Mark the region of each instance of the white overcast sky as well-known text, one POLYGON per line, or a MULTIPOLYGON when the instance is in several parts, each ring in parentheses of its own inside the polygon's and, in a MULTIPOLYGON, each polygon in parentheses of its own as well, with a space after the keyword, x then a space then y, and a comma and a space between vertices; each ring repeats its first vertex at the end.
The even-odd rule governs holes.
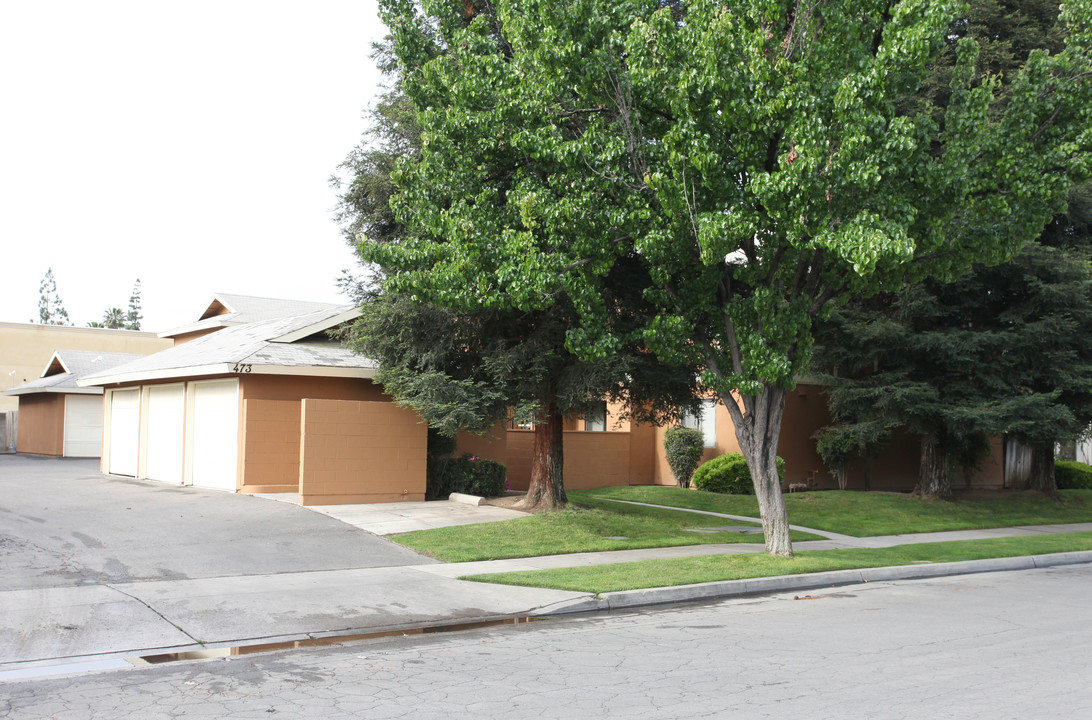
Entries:
POLYGON ((332 218, 336 195, 327 180, 365 131, 364 113, 379 90, 380 78, 370 58, 371 43, 384 35, 374 0, 191 0, 181 4, 147 0, 0 0, 0 321, 27 322, 38 317, 39 283, 50 266, 73 324, 83 326, 114 306, 125 309, 135 280, 142 280, 143 329, 158 331, 194 320, 215 292, 346 303, 334 284, 342 268, 357 267, 332 218))

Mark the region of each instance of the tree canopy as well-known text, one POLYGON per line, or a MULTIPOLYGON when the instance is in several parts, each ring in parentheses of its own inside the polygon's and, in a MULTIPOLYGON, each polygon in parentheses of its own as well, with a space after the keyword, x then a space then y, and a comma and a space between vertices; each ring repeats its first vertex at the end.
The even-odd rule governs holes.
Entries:
POLYGON ((901 291, 857 300, 837 310, 820 331, 820 351, 816 355, 815 370, 825 372, 832 412, 837 422, 821 434, 820 451, 836 466, 876 451, 901 426, 922 439, 922 472, 917 491, 948 499, 952 498, 951 466, 975 466, 988 436, 1006 435, 1031 447, 1031 486, 1055 496, 1053 473, 1054 444, 1083 435, 1092 420, 1092 236, 1088 219, 1092 214, 1092 186, 1074 187, 1069 212, 1054 219, 1039 239, 1028 243, 1012 261, 996 266, 976 265, 970 274, 951 283, 928 281, 901 291))
MULTIPOLYGON (((651 282, 644 265, 631 255, 614 264, 601 286, 601 301, 611 308, 607 320, 618 335, 629 339, 607 355, 581 358, 566 346, 567 334, 582 321, 569 296, 561 291, 547 307, 525 308, 510 304, 476 305, 444 305, 405 291, 400 277, 421 267, 415 263, 391 262, 383 252, 412 245, 421 229, 392 215, 390 199, 399 195, 391 175, 398 162, 415 163, 421 155, 421 133, 408 100, 397 88, 383 97, 371 113, 372 128, 365 142, 353 151, 342 166, 353 177, 342 189, 338 216, 351 240, 365 233, 364 257, 380 280, 357 293, 363 311, 349 339, 356 351, 378 361, 377 380, 399 402, 413 407, 434 427, 452 436, 457 430, 486 431, 508 417, 533 423, 536 434, 531 483, 525 507, 548 507, 564 502, 562 429, 564 416, 579 415, 609 399, 620 403, 631 420, 662 422, 695 404, 696 369, 668 366, 635 342, 652 308, 641 295, 651 282)), ((503 175, 513 163, 535 164, 534 158, 514 156, 494 163, 493 171, 503 175)))
POLYGON ((364 258, 400 270, 391 286, 413 298, 453 308, 540 310, 567 298, 580 321, 567 331, 566 346, 580 357, 607 357, 630 341, 631 329, 614 328, 604 286, 618 260, 634 257, 646 266, 651 283, 641 294, 655 309, 639 340, 665 361, 702 366, 702 383, 726 404, 752 473, 770 554, 792 554, 775 460, 785 393, 808 361, 813 321, 832 300, 889 289, 929 277, 953 277, 976 261, 999 262, 1014 254, 1060 210, 1072 179, 1088 176, 1092 138, 1092 3, 1081 0, 1063 6, 1064 50, 1032 52, 1002 99, 997 78, 975 72, 979 46, 971 39, 948 44, 964 3, 863 1, 645 2, 498 0, 483 14, 467 3, 384 0, 380 9, 392 32, 404 92, 416 109, 422 137, 421 157, 395 171, 394 215, 415 232, 400 244, 364 243, 364 258), (949 94, 942 112, 929 98, 907 104, 945 51, 955 57, 949 94))

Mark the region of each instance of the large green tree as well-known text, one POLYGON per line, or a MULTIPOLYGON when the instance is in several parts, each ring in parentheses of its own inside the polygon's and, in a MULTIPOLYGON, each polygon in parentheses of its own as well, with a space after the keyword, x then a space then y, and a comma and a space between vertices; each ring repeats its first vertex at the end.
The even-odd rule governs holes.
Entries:
MULTIPOLYGON (((390 199, 399 193, 391 178, 397 163, 417 163, 421 154, 421 135, 413 107, 401 91, 396 70, 385 62, 386 48, 380 45, 375 55, 396 83, 371 111, 371 131, 341 166, 351 178, 342 184, 338 217, 351 243, 365 236, 364 258, 371 263, 373 282, 354 286, 363 311, 351 334, 350 346, 379 363, 376 378, 398 402, 413 407, 434 427, 450 435, 461 429, 485 432, 512 412, 517 420, 534 422, 535 439, 529 491, 522 507, 530 509, 554 507, 566 501, 563 479, 563 420, 609 400, 620 403, 632 421, 663 422, 694 406, 696 369, 666 365, 637 342, 653 308, 642 296, 651 282, 644 264, 632 253, 616 260, 600 287, 600 300, 608 309, 607 320, 616 336, 627 339, 610 353, 592 357, 579 356, 566 346, 567 334, 582 322, 568 294, 559 291, 547 306, 533 308, 503 303, 482 306, 469 304, 443 306, 429 301, 430 297, 400 292, 400 275, 418 270, 418 261, 391 262, 392 250, 414 245, 419 228, 399 220, 391 211, 390 199)), ((535 159, 514 154, 490 160, 500 193, 511 189, 503 177, 515 164, 534 165, 535 159)), ((456 23, 470 23, 477 9, 463 7, 453 16, 456 23)))
POLYGON ((770 554, 792 555, 775 459, 786 392, 808 362, 812 322, 835 298, 869 293, 932 276, 952 277, 975 260, 997 262, 1012 255, 1058 211, 1073 177, 1087 175, 1092 134, 1092 3, 1082 0, 1064 6, 1065 50, 1032 53, 1000 107, 996 79, 975 74, 976 43, 946 44, 951 22, 965 10, 961 2, 890 1, 606 2, 497 1, 495 14, 466 23, 446 20, 456 2, 425 2, 424 14, 409 0, 387 0, 380 7, 393 33, 405 91, 417 110, 423 138, 421 159, 396 173, 395 215, 416 231, 411 243, 365 248, 366 256, 404 269, 396 279, 401 290, 449 307, 543 308, 567 295, 581 322, 568 331, 567 346, 583 357, 608 356, 626 340, 612 329, 602 287, 616 260, 635 254, 648 268, 652 283, 643 295, 658 311, 642 334, 644 342, 665 361, 701 365, 703 384, 725 403, 751 470, 770 554), (948 49, 956 58, 946 107, 938 114, 930 100, 915 108, 900 100, 921 87, 937 58, 948 49))
MULTIPOLYGON (((1014 261, 994 268, 978 265, 971 275, 947 287, 933 280, 900 293, 853 301, 827 325, 817 368, 841 372, 830 379, 832 410, 839 422, 819 435, 820 452, 839 471, 852 456, 863 456, 866 469, 869 455, 880 447, 895 427, 904 426, 922 439, 920 493, 951 498, 949 464, 973 465, 986 435, 1006 433, 1032 444, 1033 485, 1054 494, 1052 453, 1054 441, 1079 434, 1088 421, 1087 396, 1079 388, 1089 368, 1084 338, 1088 330, 1087 255, 1080 218, 1087 203, 1085 188, 1071 191, 1070 214, 1057 216, 1039 241, 1028 244, 1014 261)), ((1050 0, 973 0, 964 16, 951 23, 947 43, 951 48, 965 38, 980 46, 976 68, 1000 79, 994 113, 1002 113, 1020 68, 1035 50, 1058 52, 1063 45, 1058 3, 1050 0)), ((935 117, 948 105, 955 53, 945 53, 937 61, 920 89, 904 98, 907 104, 932 106, 935 117)))
POLYGON ((904 428, 921 439, 921 472, 916 492, 951 500, 953 465, 973 466, 988 436, 1006 435, 1031 447, 1030 486, 1054 497, 1057 493, 1053 470, 1054 445, 1083 435, 1092 420, 1092 236, 1088 219, 1092 216, 1092 186, 1073 188, 1069 212, 1054 219, 1039 239, 1028 243, 1013 260, 996 266, 976 266, 971 273, 949 284, 930 280, 902 291, 856 300, 837 310, 820 331, 814 369, 826 375, 832 412, 837 422, 822 432, 819 450, 837 466, 861 455, 867 464, 869 450, 887 440, 896 428, 904 428))

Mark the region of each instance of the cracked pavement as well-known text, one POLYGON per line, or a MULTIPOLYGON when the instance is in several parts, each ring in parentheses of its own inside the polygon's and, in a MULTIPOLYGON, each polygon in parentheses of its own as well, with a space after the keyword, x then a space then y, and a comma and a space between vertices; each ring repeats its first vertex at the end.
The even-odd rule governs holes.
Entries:
POLYGON ((1082 565, 1018 572, 849 586, 836 589, 613 614, 600 614, 445 634, 409 635, 318 649, 295 650, 86 674, 64 678, 14 681, 0 687, 0 715, 29 720, 49 718, 366 718, 380 720, 403 718, 582 717, 655 719, 689 717, 778 718, 1016 718, 1085 717, 1092 714, 1092 692, 1087 681, 1087 649, 1092 641, 1092 604, 1086 600, 1092 568, 1082 565))

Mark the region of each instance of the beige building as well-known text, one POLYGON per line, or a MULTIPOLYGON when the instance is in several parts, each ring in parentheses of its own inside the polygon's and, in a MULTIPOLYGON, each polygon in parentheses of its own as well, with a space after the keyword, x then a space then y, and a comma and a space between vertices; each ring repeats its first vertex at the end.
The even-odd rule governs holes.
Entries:
MULTIPOLYGON (((146 355, 171 347, 174 343, 172 339, 161 337, 151 332, 0 322, 0 390, 7 390, 40 378, 44 368, 58 349, 79 350, 146 355)), ((19 409, 18 396, 0 395, 0 412, 19 409)))

